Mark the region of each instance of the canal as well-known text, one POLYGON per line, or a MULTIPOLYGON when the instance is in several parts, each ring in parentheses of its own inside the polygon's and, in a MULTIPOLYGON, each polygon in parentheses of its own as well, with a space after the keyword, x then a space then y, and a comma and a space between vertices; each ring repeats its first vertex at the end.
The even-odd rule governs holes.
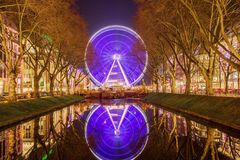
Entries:
POLYGON ((185 117, 171 112, 165 109, 151 105, 135 99, 117 99, 113 100, 86 100, 85 102, 72 105, 36 118, 11 127, 6 129, 2 129, 0 133, 0 159, 35 159, 44 160, 49 159, 60 160, 92 160, 96 159, 111 160, 135 159, 140 160, 173 160, 212 159, 230 160, 231 159, 240 159, 240 141, 239 132, 235 131, 230 131, 210 123, 195 119, 194 117, 185 117))

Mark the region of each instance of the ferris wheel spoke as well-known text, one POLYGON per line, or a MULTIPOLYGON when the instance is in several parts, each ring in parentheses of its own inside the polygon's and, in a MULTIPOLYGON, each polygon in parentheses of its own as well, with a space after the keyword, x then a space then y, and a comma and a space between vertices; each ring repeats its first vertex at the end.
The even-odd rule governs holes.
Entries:
POLYGON ((105 56, 101 57, 103 62, 101 63, 108 63, 113 61, 112 57, 111 57, 108 55, 103 55, 105 56))
POLYGON ((109 56, 110 52, 104 51, 101 52, 105 54, 102 54, 102 56, 109 56))
POLYGON ((103 83, 107 83, 113 68, 116 61, 117 60, 114 60, 110 69, 106 78, 105 82, 103 83))
POLYGON ((106 56, 101 57, 102 62, 101 63, 103 67, 107 64, 110 64, 111 63, 112 65, 113 59, 106 55, 106 56))
POLYGON ((128 49, 125 49, 120 53, 125 54, 128 52, 128 49))
POLYGON ((120 128, 124 119, 125 119, 126 114, 128 110, 128 106, 124 108, 124 111, 122 115, 118 126, 117 129, 120 130, 120 128))
POLYGON ((107 45, 104 49, 106 49, 110 54, 111 52, 111 48, 109 49, 107 45))
POLYGON ((129 78, 129 80, 131 83, 135 81, 135 77, 134 79, 135 76, 134 75, 139 71, 135 69, 137 68, 127 67, 126 66, 126 70, 125 68, 127 74, 129 78))
POLYGON ((122 67, 120 62, 119 61, 118 59, 117 62, 119 66, 125 81, 128 87, 130 85, 127 77, 122 67))
POLYGON ((117 130, 117 128, 114 122, 108 107, 106 107, 107 112, 110 119, 115 130, 117 130))

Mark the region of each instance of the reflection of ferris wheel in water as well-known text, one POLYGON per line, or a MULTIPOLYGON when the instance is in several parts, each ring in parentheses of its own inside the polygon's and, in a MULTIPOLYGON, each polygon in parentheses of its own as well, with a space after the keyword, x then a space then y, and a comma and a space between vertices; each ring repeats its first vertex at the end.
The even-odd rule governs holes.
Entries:
POLYGON ((85 56, 86 67, 89 74, 94 83, 99 86, 113 86, 117 85, 124 86, 132 86, 138 83, 141 79, 146 69, 148 58, 144 42, 141 38, 136 32, 129 28, 122 26, 117 25, 113 25, 104 28, 100 30, 92 36, 88 44, 86 49, 85 56))
POLYGON ((98 159, 103 160, 132 160, 142 153, 148 141, 149 128, 146 115, 144 111, 140 107, 135 105, 119 106, 104 106, 100 105, 93 107, 87 118, 85 126, 85 137, 91 151, 98 159))

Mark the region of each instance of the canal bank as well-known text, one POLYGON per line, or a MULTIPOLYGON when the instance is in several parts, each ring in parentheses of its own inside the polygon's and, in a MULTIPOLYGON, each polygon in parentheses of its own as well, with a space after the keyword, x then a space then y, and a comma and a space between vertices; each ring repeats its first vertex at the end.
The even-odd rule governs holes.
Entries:
MULTIPOLYGON (((198 159, 202 156, 205 144, 208 137, 208 128, 213 128, 211 126, 199 123, 191 119, 191 121, 183 116, 172 112, 162 107, 156 107, 153 105, 136 100, 128 99, 87 99, 83 102, 77 103, 73 105, 69 105, 58 110, 51 111, 39 117, 36 117, 22 123, 18 123, 0 132, 1 135, 6 135, 2 138, 5 141, 4 146, 6 148, 5 155, 1 156, 8 160, 8 157, 15 156, 11 159, 69 159, 76 160, 97 159, 93 157, 100 154, 103 155, 110 153, 111 159, 121 159, 119 157, 127 153, 131 156, 138 156, 135 160, 153 159, 151 160, 180 159, 198 159), (119 132, 115 132, 115 124, 121 124, 119 128, 119 132), (95 146, 99 146, 104 145, 101 150, 95 150, 95 146), (123 151, 121 146, 126 147, 129 152, 123 151), (144 133, 146 129, 143 124, 147 125, 148 134, 144 133), (10 140, 14 145, 8 146, 10 140), (143 118, 148 121, 145 124, 143 118), (90 132, 86 132, 88 127, 90 132)), ((228 158, 228 155, 239 153, 239 147, 240 141, 231 134, 226 133, 219 130, 215 129, 214 152, 218 154, 219 160, 231 160, 234 158, 228 158), (228 148, 227 153, 223 148, 228 148), (229 147, 230 145, 235 147, 229 147)), ((210 149, 205 159, 211 159, 210 149)))
POLYGON ((153 104, 164 108, 171 111, 182 114, 197 118, 207 122, 212 122, 217 125, 225 126, 227 130, 230 129, 240 131, 240 98, 228 97, 219 97, 211 96, 193 95, 176 94, 164 93, 149 93, 144 99, 145 102, 153 104))
POLYGON ((39 99, 24 100, 12 103, 1 103, 0 106, 0 128, 1 130, 8 127, 28 120, 48 113, 49 112, 60 109, 66 106, 79 102, 83 101, 84 98, 82 96, 72 95, 70 96, 50 97, 39 98, 39 99))

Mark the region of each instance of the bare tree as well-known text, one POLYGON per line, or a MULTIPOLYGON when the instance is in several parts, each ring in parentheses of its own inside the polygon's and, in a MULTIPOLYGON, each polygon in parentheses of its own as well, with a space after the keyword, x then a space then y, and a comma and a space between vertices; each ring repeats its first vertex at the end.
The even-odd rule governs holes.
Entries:
POLYGON ((2 27, 1 32, 1 37, 2 45, 1 52, 6 58, 6 60, 2 61, 2 63, 7 70, 8 74, 9 82, 9 101, 16 101, 16 89, 17 85, 16 80, 17 77, 20 72, 20 68, 23 58, 27 51, 28 50, 26 46, 27 42, 27 39, 31 36, 35 29, 39 24, 34 18, 35 18, 35 14, 30 11, 28 0, 21 0, 15 1, 9 0, 5 0, 1 2, 2 4, 1 9, 0 22, 2 27), (14 36, 6 29, 10 28, 6 25, 6 21, 9 21, 14 23, 16 32, 14 36), (19 47, 18 55, 17 55, 13 52, 13 48, 9 45, 9 41, 13 42, 13 38, 17 43, 19 47))
POLYGON ((57 76, 63 71, 68 72, 68 71, 64 70, 68 68, 74 58, 84 56, 83 47, 86 43, 87 36, 85 21, 71 9, 71 2, 62 0, 58 1, 52 1, 51 5, 53 6, 51 12, 51 17, 47 26, 48 35, 52 38, 53 48, 50 58, 50 62, 45 70, 49 73, 50 91, 51 95, 53 95, 54 85, 57 76))
POLYGON ((194 57, 189 57, 198 67, 202 74, 205 80, 206 84, 206 89, 207 95, 209 95, 213 94, 213 89, 212 85, 213 77, 215 69, 217 53, 218 44, 221 42, 221 38, 222 36, 219 31, 221 27, 221 17, 219 17, 216 6, 216 1, 212 0, 213 1, 204 1, 204 2, 185 0, 181 0, 181 2, 186 8, 189 12, 197 26, 198 26, 198 30, 199 34, 198 40, 200 43, 199 53, 199 57, 198 58, 194 57), (205 62, 203 61, 201 60, 205 60, 205 62))
MULTIPOLYGON (((235 71, 236 72, 233 68, 232 65, 231 65, 227 62, 221 58, 219 58, 219 63, 221 71, 223 72, 225 84, 225 94, 228 94, 228 86, 229 88, 228 84, 231 73, 232 75, 235 71)), ((231 58, 230 59, 231 61, 231 58)))
MULTIPOLYGON (((221 41, 217 44, 223 49, 222 51, 215 47, 215 51, 225 60, 230 64, 236 69, 240 72, 240 45, 239 47, 240 39, 240 28, 239 24, 240 12, 240 4, 238 0, 212 0, 211 3, 214 4, 218 18, 219 24, 219 31, 221 35, 221 41), (230 59, 229 56, 225 56, 226 52, 231 55, 230 59)), ((212 36, 216 36, 213 34, 212 32, 212 36)))
POLYGON ((172 83, 173 90, 176 79, 175 75, 177 67, 182 70, 186 78, 186 88, 185 93, 190 94, 191 74, 193 70, 193 65, 191 60, 186 55, 186 53, 191 56, 195 53, 196 43, 193 39, 197 36, 194 31, 195 24, 186 19, 187 14, 180 5, 178 1, 172 3, 172 1, 164 1, 164 3, 157 1, 153 1, 147 2, 139 1, 139 9, 136 18, 136 23, 138 30, 142 35, 147 43, 147 47, 151 49, 153 48, 156 50, 155 53, 156 54, 165 56, 168 63, 165 69, 167 69, 170 75, 172 83), (170 57, 174 60, 173 63, 170 61, 170 57), (179 66, 179 68, 175 63, 176 61, 179 66))

